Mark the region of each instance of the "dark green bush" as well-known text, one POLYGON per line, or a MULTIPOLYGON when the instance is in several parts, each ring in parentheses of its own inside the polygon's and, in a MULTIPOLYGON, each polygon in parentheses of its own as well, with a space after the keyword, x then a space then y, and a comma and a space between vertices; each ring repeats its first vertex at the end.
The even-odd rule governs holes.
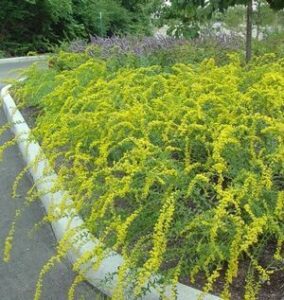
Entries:
POLYGON ((70 41, 79 38, 88 38, 89 35, 97 34, 103 36, 115 34, 136 33, 149 33, 150 23, 149 14, 143 14, 142 9, 137 8, 135 12, 131 10, 118 0, 86 0, 84 1, 72 0, 0 0, 0 51, 4 52, 6 56, 23 55, 30 51, 45 52, 49 51, 53 45, 57 45, 64 41, 70 41))

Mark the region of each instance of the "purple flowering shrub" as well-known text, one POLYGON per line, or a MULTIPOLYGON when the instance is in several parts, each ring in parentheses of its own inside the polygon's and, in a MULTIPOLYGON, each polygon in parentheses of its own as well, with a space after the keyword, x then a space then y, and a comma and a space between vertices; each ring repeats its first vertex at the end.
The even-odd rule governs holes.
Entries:
POLYGON ((177 63, 193 63, 200 62, 206 58, 213 57, 219 65, 227 62, 227 54, 230 52, 240 52, 240 49, 243 49, 243 42, 241 38, 235 35, 221 34, 214 36, 206 35, 196 39, 192 40, 159 35, 150 37, 120 37, 116 36, 104 38, 94 36, 90 38, 90 44, 83 41, 74 41, 70 46, 70 51, 78 53, 86 51, 90 56, 106 60, 109 68, 115 70, 121 67, 145 67, 151 65, 159 65, 167 67, 177 63))

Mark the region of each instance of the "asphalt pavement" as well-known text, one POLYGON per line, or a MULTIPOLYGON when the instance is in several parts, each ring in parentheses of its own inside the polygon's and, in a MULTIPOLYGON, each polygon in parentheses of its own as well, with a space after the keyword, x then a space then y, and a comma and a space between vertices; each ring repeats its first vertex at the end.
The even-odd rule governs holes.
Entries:
MULTIPOLYGON (((3 254, 4 242, 10 229, 16 210, 22 207, 27 192, 31 186, 31 182, 28 175, 24 176, 19 185, 18 192, 19 196, 15 200, 11 195, 13 183, 17 175, 25 166, 17 146, 13 146, 6 151, 0 164, 0 300, 32 300, 34 296, 35 286, 41 269, 45 263, 51 257, 55 254, 56 240, 50 225, 46 224, 33 234, 29 234, 34 227, 43 217, 45 213, 40 201, 34 202, 31 206, 24 210, 20 218, 16 223, 10 262, 6 263, 3 262, 3 254)), ((43 291, 41 299, 46 300, 63 300, 68 299, 67 294, 75 275, 67 259, 60 263, 56 264, 51 271, 46 274, 43 285, 43 291)), ((8 64, 0 64, 0 91, 5 85, 4 81, 8 78, 16 77, 19 72, 19 68, 27 67, 30 63, 10 63, 8 64)), ((76 289, 75 300, 88 300, 93 299, 98 300, 105 299, 102 295, 86 282, 82 282, 76 289)), ((12 138, 11 132, 7 131, 0 138, 0 147, 6 141, 12 138)), ((0 106, 0 126, 6 123, 6 118, 0 106)))

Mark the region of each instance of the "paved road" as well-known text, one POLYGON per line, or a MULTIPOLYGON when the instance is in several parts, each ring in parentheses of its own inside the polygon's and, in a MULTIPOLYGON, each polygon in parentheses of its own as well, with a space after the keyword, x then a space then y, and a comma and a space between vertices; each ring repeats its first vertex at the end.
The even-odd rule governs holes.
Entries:
MULTIPOLYGON (((17 208, 21 207, 26 193, 31 186, 31 182, 27 176, 24 177, 20 184, 18 192, 20 196, 16 199, 11 198, 11 188, 15 178, 20 170, 24 167, 24 163, 16 146, 6 150, 3 160, 0 164, 0 300, 32 300, 33 298, 35 285, 41 268, 44 264, 55 252, 56 241, 50 226, 48 224, 44 226, 31 237, 28 234, 34 224, 40 221, 44 215, 44 210, 39 201, 35 202, 31 207, 24 211, 16 225, 16 229, 11 256, 11 260, 8 264, 3 262, 3 250, 4 242, 10 227, 17 208)), ((42 299, 45 300, 63 300, 67 299, 68 290, 74 278, 74 274, 68 261, 67 260, 62 263, 55 266, 46 276, 44 281, 42 299)), ((91 299, 100 300, 104 298, 87 283, 82 283, 77 289, 75 299, 79 300, 83 299, 87 300, 91 299)), ((0 65, 0 89, 4 86, 3 81, 6 77, 16 76, 15 68, 24 67, 28 64, 14 64, 0 65)), ((11 132, 7 132, 0 137, 0 146, 12 137, 11 132)), ((2 108, 0 108, 0 126, 6 122, 2 108)))

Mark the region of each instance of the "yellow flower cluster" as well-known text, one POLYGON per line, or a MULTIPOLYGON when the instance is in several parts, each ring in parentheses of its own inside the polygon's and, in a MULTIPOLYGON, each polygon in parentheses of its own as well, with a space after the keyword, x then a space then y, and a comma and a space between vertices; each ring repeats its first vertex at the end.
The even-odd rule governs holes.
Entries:
MULTIPOLYGON (((21 83, 15 93, 24 105, 36 104, 40 109, 33 132, 60 176, 55 188, 68 190, 75 203, 75 207, 83 216, 89 230, 95 234, 105 246, 121 252, 125 259, 125 264, 119 272, 119 285, 117 295, 123 296, 126 280, 138 296, 144 292, 157 273, 161 274, 163 284, 176 282, 178 277, 190 277, 193 282, 198 273, 206 274, 208 281, 205 290, 210 292, 223 269, 225 276, 223 298, 230 298, 229 290, 233 280, 238 274, 240 263, 246 256, 254 272, 247 272, 247 299, 255 297, 260 278, 268 280, 267 266, 262 264, 258 252, 264 251, 270 242, 275 244, 274 260, 283 261, 284 203, 283 183, 284 177, 284 112, 284 59, 269 63, 264 59, 242 68, 237 56, 231 56, 231 63, 218 67, 211 58, 198 65, 179 64, 165 70, 158 66, 134 69, 126 68, 110 74, 105 63, 85 55, 60 53, 54 61, 54 68, 45 73, 46 82, 35 83, 42 71, 33 69, 25 83, 21 83), (44 96, 38 97, 37 90, 42 96, 43 90, 49 90, 44 96)), ((101 260, 104 254, 103 247, 99 254, 101 260)))

